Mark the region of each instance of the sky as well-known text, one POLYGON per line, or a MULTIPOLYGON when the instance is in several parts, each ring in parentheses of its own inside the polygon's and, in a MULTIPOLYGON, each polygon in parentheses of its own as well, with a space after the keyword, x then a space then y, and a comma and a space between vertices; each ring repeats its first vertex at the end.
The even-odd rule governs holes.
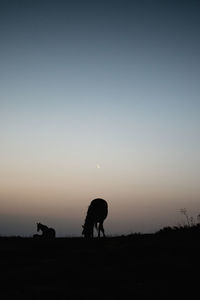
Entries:
POLYGON ((94 198, 103 197, 108 203, 109 214, 104 223, 105 232, 109 235, 128 234, 138 232, 154 232, 165 226, 173 226, 184 223, 184 218, 179 209, 186 208, 189 215, 195 218, 200 212, 200 97, 200 17, 200 1, 190 0, 170 1, 125 0, 89 1, 34 0, 0 0, 0 235, 11 235, 32 236, 36 231, 36 222, 40 222, 56 229, 58 236, 80 236, 88 206, 94 198))

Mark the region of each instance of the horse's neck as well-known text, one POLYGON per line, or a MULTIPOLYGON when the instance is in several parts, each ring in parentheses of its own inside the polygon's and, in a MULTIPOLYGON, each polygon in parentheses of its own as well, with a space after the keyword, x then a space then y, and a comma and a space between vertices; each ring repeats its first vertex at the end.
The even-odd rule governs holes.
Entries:
POLYGON ((87 216, 85 220, 85 226, 91 227, 94 226, 94 222, 95 223, 91 217, 92 216, 87 216))

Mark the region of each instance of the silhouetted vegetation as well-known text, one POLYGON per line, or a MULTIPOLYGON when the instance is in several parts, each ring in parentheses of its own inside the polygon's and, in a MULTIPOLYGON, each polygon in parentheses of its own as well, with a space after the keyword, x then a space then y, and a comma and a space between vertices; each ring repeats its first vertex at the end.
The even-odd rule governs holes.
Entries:
POLYGON ((171 226, 173 227, 168 226, 163 228, 159 230, 156 234, 170 235, 174 234, 178 235, 188 236, 192 237, 195 235, 199 236, 200 234, 200 214, 197 215, 196 218, 193 217, 189 215, 186 209, 187 208, 184 208, 180 210, 180 213, 185 216, 186 222, 183 222, 183 224, 179 224, 176 226, 171 226))
POLYGON ((159 234, 177 234, 181 235, 180 234, 187 236, 185 235, 190 235, 192 236, 198 234, 196 235, 200 235, 200 224, 195 224, 197 225, 187 226, 189 225, 181 226, 165 227, 161 229, 156 233, 159 234))

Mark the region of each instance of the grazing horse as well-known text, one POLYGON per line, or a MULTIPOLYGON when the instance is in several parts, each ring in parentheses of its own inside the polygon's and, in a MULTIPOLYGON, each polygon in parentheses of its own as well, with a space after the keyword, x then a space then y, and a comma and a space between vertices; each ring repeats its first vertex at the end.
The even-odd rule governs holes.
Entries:
POLYGON ((86 216, 84 225, 82 226, 83 228, 82 234, 83 234, 85 238, 89 238, 93 237, 93 232, 94 226, 95 226, 98 232, 98 238, 100 238, 100 230, 102 233, 104 238, 105 236, 103 225, 103 223, 107 216, 108 212, 108 206, 107 202, 103 199, 99 198, 92 200, 90 205, 88 208, 87 214, 86 216))
POLYGON ((54 229, 52 228, 47 227, 47 226, 40 223, 37 223, 37 231, 38 233, 41 229, 42 233, 41 237, 47 239, 54 239, 56 235, 56 233, 54 229))

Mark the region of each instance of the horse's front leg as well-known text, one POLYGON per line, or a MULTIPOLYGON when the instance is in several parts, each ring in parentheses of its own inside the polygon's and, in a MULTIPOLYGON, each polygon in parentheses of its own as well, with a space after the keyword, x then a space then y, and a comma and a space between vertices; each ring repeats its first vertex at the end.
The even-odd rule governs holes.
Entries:
POLYGON ((102 231, 103 235, 104 238, 105 236, 103 225, 103 222, 100 222, 99 227, 99 238, 100 236, 100 231, 102 231))
POLYGON ((98 229, 98 238, 100 238, 100 224, 99 222, 98 229))

